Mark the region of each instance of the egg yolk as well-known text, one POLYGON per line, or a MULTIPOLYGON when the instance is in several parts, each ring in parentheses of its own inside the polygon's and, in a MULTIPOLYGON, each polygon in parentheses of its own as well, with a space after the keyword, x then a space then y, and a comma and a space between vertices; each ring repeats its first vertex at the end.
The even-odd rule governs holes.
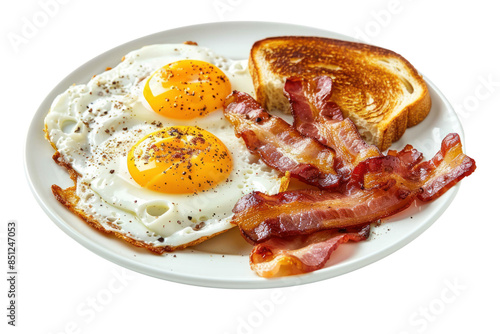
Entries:
POLYGON ((221 140, 209 132, 198 127, 192 126, 172 126, 149 134, 136 143, 129 152, 127 162, 129 171, 133 179, 144 188, 170 194, 187 194, 200 192, 214 187, 221 182, 227 180, 232 169, 232 160, 231 155, 221 140))
POLYGON ((180 60, 166 65, 152 74, 147 81, 144 88, 144 97, 155 112, 170 118, 177 119, 190 119, 204 116, 218 109, 222 108, 224 100, 231 92, 231 85, 229 80, 221 70, 212 64, 203 61, 193 60, 180 60))

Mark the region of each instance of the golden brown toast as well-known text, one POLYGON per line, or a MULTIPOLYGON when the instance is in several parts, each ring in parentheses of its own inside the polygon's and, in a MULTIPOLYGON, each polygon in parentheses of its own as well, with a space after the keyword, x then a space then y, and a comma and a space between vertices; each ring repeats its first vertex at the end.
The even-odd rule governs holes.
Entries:
POLYGON ((402 136, 407 128, 416 125, 426 117, 431 107, 431 99, 425 82, 413 66, 400 55, 392 51, 371 45, 318 37, 287 36, 267 38, 254 43, 249 58, 249 69, 252 76, 258 102, 266 109, 290 112, 290 105, 283 93, 284 80, 289 76, 312 77, 320 75, 328 75, 332 77, 334 84, 332 99, 339 105, 344 115, 352 120, 365 140, 385 150, 402 136))

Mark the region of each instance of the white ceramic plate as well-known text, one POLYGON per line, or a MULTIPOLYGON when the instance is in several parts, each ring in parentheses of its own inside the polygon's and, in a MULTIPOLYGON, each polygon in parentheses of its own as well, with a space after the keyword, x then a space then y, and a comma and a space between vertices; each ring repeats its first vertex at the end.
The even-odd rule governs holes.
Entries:
MULTIPOLYGON (((77 69, 56 86, 43 102, 34 117, 28 133, 25 156, 26 170, 34 195, 49 217, 67 234, 93 252, 113 262, 135 271, 170 281, 203 286, 231 288, 259 288, 280 287, 313 282, 344 274, 376 261, 401 248, 426 230, 447 208, 458 191, 458 187, 453 188, 437 200, 425 205, 415 204, 404 212, 385 220, 381 226, 373 228, 371 238, 365 242, 344 244, 335 251, 325 268, 305 275, 272 279, 263 279, 254 274, 249 267, 248 255, 251 248, 239 235, 238 231, 234 229, 191 249, 161 256, 152 254, 148 251, 131 246, 127 243, 105 235, 93 229, 68 211, 53 197, 50 188, 53 183, 63 187, 72 185, 67 173, 52 161, 53 149, 43 137, 43 120, 53 99, 73 83, 87 83, 93 74, 103 72, 106 67, 114 67, 126 53, 146 45, 160 43, 177 43, 191 40, 229 58, 246 59, 254 41, 267 37, 282 35, 304 35, 330 37, 347 40, 354 39, 335 33, 308 27, 277 23, 255 22, 224 22, 191 26, 165 31, 135 40, 115 48, 89 61, 77 69)), ((463 131, 459 121, 451 106, 435 86, 427 79, 433 103, 429 116, 417 126, 407 130, 404 137, 392 147, 399 149, 409 142, 429 158, 440 148, 441 139, 451 132, 458 132, 463 139, 463 131)))

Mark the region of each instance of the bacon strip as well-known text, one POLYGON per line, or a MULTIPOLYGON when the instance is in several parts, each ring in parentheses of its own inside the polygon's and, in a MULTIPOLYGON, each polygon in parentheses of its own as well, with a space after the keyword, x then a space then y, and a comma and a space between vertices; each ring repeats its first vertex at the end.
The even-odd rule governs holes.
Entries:
POLYGON ((259 243, 274 237, 286 237, 307 234, 327 229, 348 227, 367 224, 382 218, 389 216, 405 209, 413 202, 421 189, 410 190, 399 186, 394 182, 385 188, 376 188, 369 191, 358 189, 347 193, 332 192, 307 189, 296 190, 279 193, 275 195, 269 195, 259 192, 253 192, 240 199, 233 210, 235 214, 231 223, 239 225, 241 234, 249 243, 259 243))
POLYGON ((249 151, 254 154, 258 154, 265 163, 271 167, 283 172, 289 171, 291 176, 323 189, 332 189, 338 186, 340 178, 334 168, 335 152, 329 148, 322 145, 313 139, 303 136, 290 125, 279 117, 275 117, 266 112, 252 97, 244 93, 235 91, 226 99, 224 115, 234 125, 236 136, 243 138, 249 151))
POLYGON ((345 119, 338 105, 331 100, 333 81, 329 76, 320 76, 310 80, 293 77, 287 79, 284 86, 284 91, 291 104, 291 108, 294 119, 294 126, 301 134, 315 139, 334 150, 336 154, 336 170, 342 177, 342 182, 347 182, 353 170, 358 163, 372 157, 377 157, 382 155, 376 146, 367 144, 361 137, 354 123, 349 119, 345 119))
POLYGON ((368 239, 370 232, 370 224, 359 228, 353 229, 356 231, 347 231, 341 232, 336 229, 317 232, 310 235, 291 238, 274 238, 259 244, 254 247, 250 255, 250 263, 252 270, 262 277, 270 277, 294 275, 314 271, 324 267, 333 252, 343 243, 350 241, 357 242, 368 239))
POLYGON ((429 161, 422 161, 422 155, 409 144, 401 152, 389 151, 388 155, 365 160, 356 167, 351 182, 362 186, 366 189, 372 189, 383 186, 388 182, 397 182, 410 189, 422 188, 422 192, 417 196, 421 200, 427 202, 439 197, 462 179, 472 173, 476 167, 475 161, 462 152, 462 146, 459 135, 455 133, 450 133, 442 141, 441 148, 435 156, 429 161))
POLYGON ((475 161, 463 154, 459 136, 451 133, 443 141, 441 150, 431 160, 423 162, 420 154, 408 146, 399 153, 392 151, 388 156, 371 158, 360 163, 353 172, 352 180, 342 193, 310 190, 289 191, 270 196, 257 192, 244 196, 234 207, 233 223, 238 225, 242 234, 249 242, 258 243, 273 237, 283 237, 310 233, 328 228, 342 228, 369 223, 388 216, 407 208, 417 197, 425 201, 435 199, 464 177, 471 174, 475 168, 475 161))

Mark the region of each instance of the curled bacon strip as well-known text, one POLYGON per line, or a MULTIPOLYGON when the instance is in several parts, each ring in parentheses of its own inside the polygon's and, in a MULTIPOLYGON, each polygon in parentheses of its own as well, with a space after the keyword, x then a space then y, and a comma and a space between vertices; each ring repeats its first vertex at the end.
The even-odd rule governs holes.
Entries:
POLYGON ((422 155, 409 144, 399 152, 389 150, 388 155, 365 160, 358 165, 352 175, 351 183, 356 183, 367 189, 382 187, 388 182, 396 182, 410 189, 422 188, 417 198, 423 201, 430 201, 440 196, 466 176, 470 175, 476 168, 475 161, 463 153, 459 135, 455 133, 450 133, 442 141, 441 148, 435 156, 429 161, 422 161, 422 155))
POLYGON ((356 242, 368 239, 370 232, 370 224, 359 228, 353 229, 356 231, 340 231, 335 229, 317 232, 309 235, 292 238, 274 238, 259 244, 254 247, 250 255, 250 262, 252 270, 262 277, 269 277, 293 275, 310 272, 321 268, 326 264, 332 253, 343 243, 350 241, 356 242))
POLYGON ((334 165, 335 157, 335 152, 329 148, 322 145, 313 139, 303 136, 290 125, 279 117, 275 117, 266 112, 252 97, 245 93, 235 91, 226 99, 224 115, 234 126, 236 136, 243 138, 250 153, 259 154, 264 163, 282 172, 290 171, 291 176, 323 189, 332 189, 338 186, 340 177, 336 173, 334 165))
POLYGON ((327 76, 320 76, 309 80, 293 77, 286 80, 284 87, 284 91, 290 102, 292 113, 294 117, 294 126, 301 134, 315 139, 334 150, 336 154, 335 167, 344 182, 348 181, 351 173, 358 163, 368 158, 382 156, 377 146, 367 144, 361 137, 354 123, 349 119, 345 119, 338 105, 331 100, 333 80, 327 76))

